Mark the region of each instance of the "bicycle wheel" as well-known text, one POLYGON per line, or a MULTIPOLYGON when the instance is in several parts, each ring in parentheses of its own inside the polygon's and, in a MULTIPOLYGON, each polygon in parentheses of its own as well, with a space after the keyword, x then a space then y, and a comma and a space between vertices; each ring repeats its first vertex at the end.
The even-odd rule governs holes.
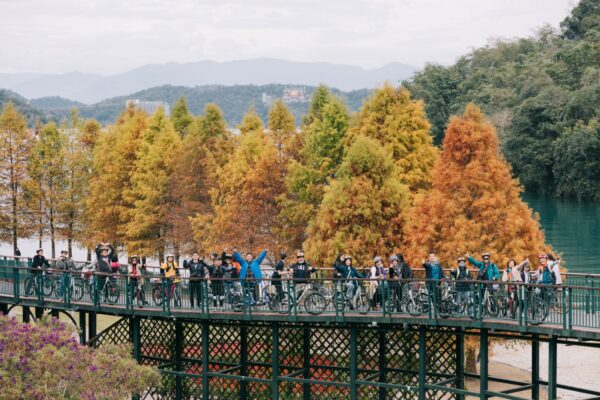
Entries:
POLYGON ((414 299, 416 303, 418 311, 420 314, 424 314, 429 312, 429 298, 428 294, 424 292, 420 292, 414 299))
POLYGON ((84 288, 82 283, 80 282, 74 282, 73 287, 73 300, 74 300, 78 301, 82 299, 84 294, 84 288))
POLYGON ((446 299, 441 302, 441 303, 439 307, 439 315, 444 319, 449 317, 454 314, 454 304, 450 299, 446 299))
POLYGON ((50 278, 46 276, 44 280, 42 291, 44 296, 47 297, 51 296, 55 290, 55 284, 53 280, 53 278, 50 278))
POLYGON ((162 306, 163 300, 162 290, 162 286, 154 286, 152 291, 152 295, 153 303, 157 306, 162 306))
POLYGON ((564 304, 565 306, 563 306, 563 291, 559 289, 557 289, 554 294, 553 297, 553 307, 556 312, 560 314, 564 314, 566 311, 566 305, 568 302, 568 294, 565 295, 564 304))
POLYGON ((309 314, 316 315, 321 314, 325 310, 327 303, 325 297, 321 294, 317 292, 311 292, 304 301, 304 307, 309 314))
POLYGON ((117 303, 119 299, 120 294, 120 290, 119 288, 115 283, 108 281, 105 287, 105 297, 107 302, 113 304, 117 303))
POLYGON ((548 311, 548 306, 546 302, 542 299, 538 297, 530 304, 528 310, 527 309, 528 321, 529 323, 535 325, 542 323, 546 319, 548 311))
POLYGON ((367 298, 366 294, 361 292, 357 299, 356 300, 356 310, 361 314, 367 314, 370 309, 370 303, 367 298))
POLYGON ((27 277, 25 280, 25 293, 27 296, 31 296, 34 295, 36 287, 36 285, 34 277, 27 277))
POLYGON ((485 305, 484 310, 488 316, 493 317, 498 317, 499 313, 499 306, 496 300, 490 294, 490 296, 487 300, 485 305))
POLYGON ((280 312, 278 313, 284 314, 288 313, 288 309, 290 305, 291 300, 289 295, 287 292, 283 292, 279 295, 275 296, 276 298, 274 303, 274 307, 275 311, 280 312))
POLYGON ((396 295, 390 295, 386 300, 383 306, 386 313, 392 313, 396 311, 398 305, 398 301, 396 295))

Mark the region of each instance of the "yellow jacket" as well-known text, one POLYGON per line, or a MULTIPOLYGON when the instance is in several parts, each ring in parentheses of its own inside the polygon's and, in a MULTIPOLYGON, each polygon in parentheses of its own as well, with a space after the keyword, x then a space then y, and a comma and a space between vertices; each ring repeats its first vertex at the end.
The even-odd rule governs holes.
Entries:
POLYGON ((179 268, 177 263, 175 262, 169 264, 169 263, 165 262, 161 267, 161 268, 164 272, 164 276, 167 278, 173 279, 174 282, 178 282, 182 279, 178 279, 178 275, 177 271, 179 268))

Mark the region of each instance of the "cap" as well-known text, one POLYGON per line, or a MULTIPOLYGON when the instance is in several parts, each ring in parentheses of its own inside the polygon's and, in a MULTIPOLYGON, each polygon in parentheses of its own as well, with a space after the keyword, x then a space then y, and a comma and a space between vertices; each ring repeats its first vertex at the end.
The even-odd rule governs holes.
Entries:
POLYGON ((396 255, 392 255, 389 259, 391 261, 398 261, 399 259, 396 255))
POLYGON ((490 257, 490 253, 486 252, 485 251, 482 255, 482 257, 490 257))
POLYGON ((548 257, 546 253, 540 253, 538 258, 540 259, 544 258, 547 259, 548 257))
POLYGON ((380 261, 382 261, 382 258, 380 256, 376 256, 373 260, 373 261, 375 264, 380 261))

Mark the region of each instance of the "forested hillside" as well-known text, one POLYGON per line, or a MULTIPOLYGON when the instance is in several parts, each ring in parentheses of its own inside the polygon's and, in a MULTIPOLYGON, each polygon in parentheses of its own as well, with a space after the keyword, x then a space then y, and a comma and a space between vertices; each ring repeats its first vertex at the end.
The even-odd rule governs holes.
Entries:
POLYGON ((461 112, 470 101, 481 107, 497 129, 501 142, 501 149, 514 171, 528 190, 554 195, 600 200, 600 126, 597 121, 600 116, 600 0, 582 0, 561 24, 559 29, 544 26, 533 37, 510 40, 499 40, 463 56, 453 65, 447 67, 434 64, 429 65, 406 84, 416 98, 423 99, 436 144, 441 142, 450 116, 461 112))

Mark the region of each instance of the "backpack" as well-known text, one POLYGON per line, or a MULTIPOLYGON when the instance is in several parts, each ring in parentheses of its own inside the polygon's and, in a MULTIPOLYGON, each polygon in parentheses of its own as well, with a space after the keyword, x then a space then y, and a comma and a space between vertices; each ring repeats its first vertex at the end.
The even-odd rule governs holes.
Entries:
POLYGON ((488 264, 483 270, 479 270, 478 274, 477 275, 477 280, 486 280, 487 278, 487 273, 489 266, 488 264))

